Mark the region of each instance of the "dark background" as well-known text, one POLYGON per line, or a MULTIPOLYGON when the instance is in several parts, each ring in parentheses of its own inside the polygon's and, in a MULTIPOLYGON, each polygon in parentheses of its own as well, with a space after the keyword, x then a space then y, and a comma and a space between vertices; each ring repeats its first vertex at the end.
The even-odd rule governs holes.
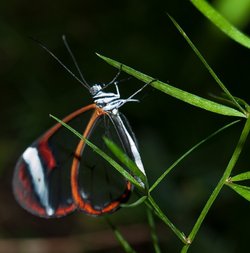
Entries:
MULTIPOLYGON (((249 50, 241 46, 224 35, 208 21, 187 1, 144 1, 140 0, 120 1, 28 1, 18 1, 10 0, 0 2, 0 105, 1 111, 0 130, 0 252, 122 252, 103 218, 93 218, 77 213, 61 219, 45 220, 34 217, 19 207, 12 196, 11 179, 16 161, 23 151, 29 144, 54 123, 48 116, 49 113, 62 117, 83 106, 89 104, 91 100, 88 92, 52 59, 48 54, 29 38, 30 36, 44 42, 70 69, 74 68, 61 39, 62 33, 66 35, 85 77, 89 83, 109 82, 118 71, 96 57, 95 52, 108 56, 145 73, 187 91, 209 98, 210 93, 221 95, 218 86, 167 17, 166 12, 170 13, 184 29, 231 92, 236 96, 249 101, 249 50)), ((127 103, 121 110, 128 118, 138 139, 144 164, 151 183, 186 150, 211 133, 234 119, 204 111, 181 102, 148 87, 137 96, 141 103, 127 103)), ((244 123, 240 123, 212 140, 181 163, 154 192, 154 196, 161 207, 172 221, 185 233, 189 233, 202 208, 221 176, 229 160, 244 123)), ((194 243, 189 252, 244 252, 249 243, 249 203, 226 187, 224 187, 205 220, 194 243)), ((140 252, 153 252, 146 223, 145 207, 139 207, 132 209, 121 209, 110 217, 114 223, 118 224, 128 241, 140 252)), ((157 222, 163 252, 178 252, 182 245, 167 227, 157 222)), ((221 7, 228 19, 246 33, 250 33, 250 12, 248 3, 248 15, 246 10, 236 18, 221 7)), ((133 79, 120 84, 120 91, 124 99, 141 87, 143 83, 133 79)), ((249 143, 233 173, 249 170, 249 143)), ((218 7, 224 1, 215 1, 218 7)), ((121 78, 129 77, 122 73, 121 78)))

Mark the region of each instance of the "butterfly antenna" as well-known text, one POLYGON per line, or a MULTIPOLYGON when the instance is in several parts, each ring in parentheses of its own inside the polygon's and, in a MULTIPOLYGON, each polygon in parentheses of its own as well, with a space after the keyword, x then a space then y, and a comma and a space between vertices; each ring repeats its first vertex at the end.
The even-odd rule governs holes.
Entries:
POLYGON ((158 81, 157 79, 154 79, 149 82, 145 84, 138 90, 129 97, 128 96, 128 100, 133 98, 133 97, 139 93, 146 87, 152 83, 158 81))
POLYGON ((70 47, 69 46, 68 42, 67 42, 65 34, 64 36, 63 34, 62 39, 67 50, 71 57, 78 72, 81 78, 83 83, 85 83, 86 86, 85 87, 87 86, 88 90, 90 87, 83 76, 82 72, 81 71, 74 55, 70 47))
POLYGON ((51 51, 43 44, 39 41, 36 39, 32 38, 30 38, 34 41, 52 56, 66 71, 71 75, 80 83, 86 88, 89 89, 89 86, 75 75, 67 66, 63 64, 61 60, 51 51))
MULTIPOLYGON (((118 81, 117 81, 119 76, 120 76, 122 69, 122 65, 121 65, 117 73, 113 79, 109 82, 105 84, 103 88, 105 89, 106 88, 110 85, 113 84, 117 84, 118 82, 118 81)), ((119 82, 120 83, 120 80, 119 82)))

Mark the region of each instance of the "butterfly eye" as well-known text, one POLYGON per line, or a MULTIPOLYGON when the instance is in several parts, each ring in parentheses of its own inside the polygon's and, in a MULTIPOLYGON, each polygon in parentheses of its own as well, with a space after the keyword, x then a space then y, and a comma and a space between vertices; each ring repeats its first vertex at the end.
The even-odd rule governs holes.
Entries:
POLYGON ((93 85, 90 89, 89 88, 90 93, 93 97, 98 94, 98 92, 102 90, 103 86, 102 88, 102 85, 98 84, 93 85))

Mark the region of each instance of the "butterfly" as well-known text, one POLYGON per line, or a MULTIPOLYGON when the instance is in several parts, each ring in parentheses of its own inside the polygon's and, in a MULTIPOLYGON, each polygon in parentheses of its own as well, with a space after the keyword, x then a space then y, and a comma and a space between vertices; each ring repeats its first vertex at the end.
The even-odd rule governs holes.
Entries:
MULTIPOLYGON (((84 139, 81 140, 64 127, 59 123, 57 123, 29 146, 22 154, 16 164, 12 183, 14 195, 18 203, 26 210, 34 215, 45 218, 61 217, 71 213, 76 210, 81 211, 89 215, 97 216, 113 212, 117 210, 121 204, 127 201, 131 193, 133 185, 128 181, 85 143, 84 139)), ((77 110, 65 117, 62 121, 81 133, 83 137, 95 144, 98 143, 106 153, 110 153, 103 141, 103 135, 119 145, 129 158, 133 160, 141 172, 145 175, 143 164, 138 149, 136 138, 126 118, 118 109, 126 103, 137 101, 133 97, 147 85, 145 85, 127 99, 122 99, 120 96, 117 79, 120 73, 121 69, 112 81, 106 84, 95 84, 91 86, 86 82, 82 75, 79 67, 64 35, 63 38, 64 43, 73 60, 76 67, 80 75, 80 79, 70 70, 47 48, 43 44, 39 44, 89 91, 93 99, 93 103, 77 110), (110 85, 114 85, 117 92, 106 92, 105 89, 110 85)))

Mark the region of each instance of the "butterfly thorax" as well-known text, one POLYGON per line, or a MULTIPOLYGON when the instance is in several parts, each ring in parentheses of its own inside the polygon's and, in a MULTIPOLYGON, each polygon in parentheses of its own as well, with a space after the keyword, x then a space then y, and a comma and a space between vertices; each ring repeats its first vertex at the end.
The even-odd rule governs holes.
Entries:
POLYGON ((109 112, 115 114, 118 112, 118 108, 119 108, 124 104, 127 102, 136 102, 139 100, 129 98, 127 99, 122 99, 121 100, 120 95, 117 87, 117 93, 109 92, 104 92, 103 89, 104 87, 100 84, 95 84, 90 88, 90 92, 94 100, 94 103, 99 107, 103 109, 104 111, 109 112))

